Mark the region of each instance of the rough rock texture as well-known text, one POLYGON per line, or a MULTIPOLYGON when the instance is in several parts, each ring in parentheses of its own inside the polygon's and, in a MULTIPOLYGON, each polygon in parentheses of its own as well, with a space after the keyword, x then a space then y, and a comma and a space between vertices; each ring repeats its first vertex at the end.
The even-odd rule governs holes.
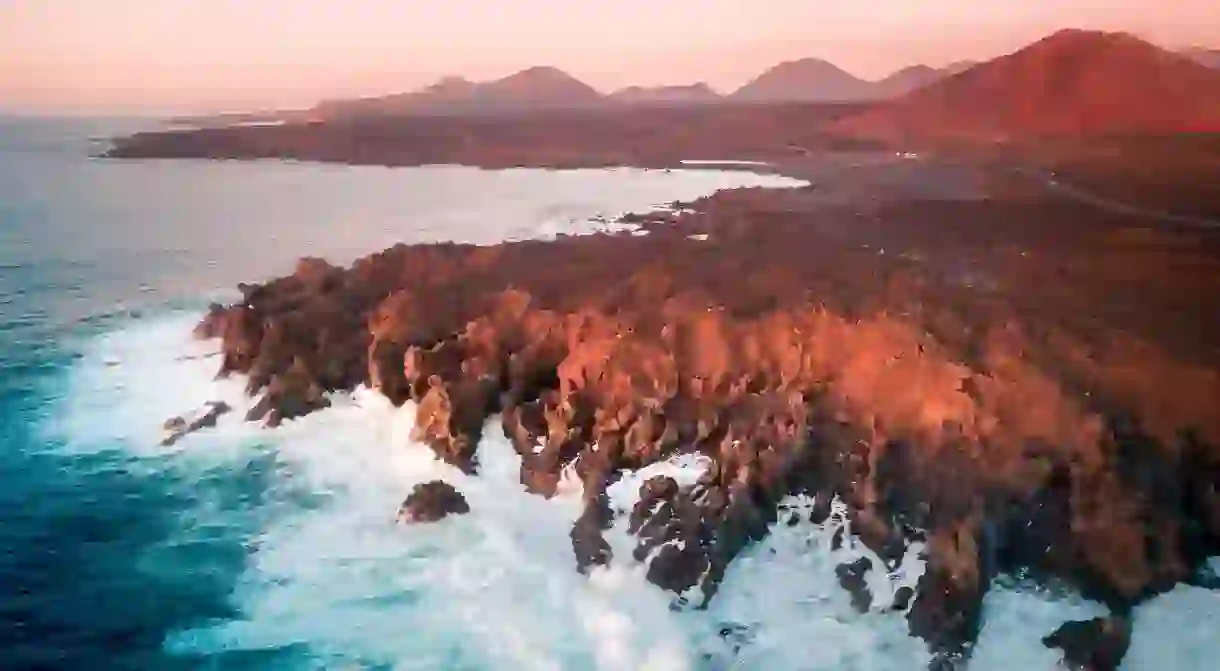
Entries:
MULTIPOLYGON (((982 599, 994 575, 1019 570, 1035 578, 1060 578, 1119 613, 1195 574, 1208 555, 1220 553, 1220 429, 1216 326, 1182 302, 1217 295, 1220 246, 1209 232, 1192 233, 1193 274, 1174 269, 1179 232, 1114 239, 1124 223, 1069 204, 917 203, 859 211, 810 206, 810 191, 742 190, 695 203, 692 215, 641 218, 647 237, 608 235, 482 247, 455 245, 395 246, 341 269, 307 259, 289 276, 242 289, 242 301, 209 311, 198 335, 223 339, 222 373, 246 373, 251 392, 267 392, 254 417, 274 423, 325 405, 325 392, 371 383, 397 403, 418 403, 416 436, 447 462, 477 474, 479 443, 486 421, 499 412, 504 431, 522 459, 521 481, 531 492, 552 497, 565 471, 584 482, 585 509, 571 532, 575 562, 582 571, 616 559, 601 534, 612 519, 605 488, 625 471, 695 452, 713 464, 698 482, 685 487, 664 476, 645 481, 628 523, 652 582, 706 605, 735 556, 778 521, 780 499, 798 493, 816 497, 818 516, 835 496, 848 507, 858 539, 889 564, 914 540, 925 541, 927 568, 914 593, 899 596, 912 632, 927 641, 942 669, 966 655, 979 630, 982 599), (1144 269, 1139 283, 1116 281, 1135 266, 1144 269)), ((859 564, 840 573, 858 607, 867 607, 859 564)))
POLYGON ((438 521, 452 514, 467 514, 470 508, 464 497, 451 485, 442 481, 430 481, 416 486, 401 506, 398 513, 398 520, 403 523, 428 523, 438 521))
POLYGON ((1068 622, 1051 634, 1043 638, 1044 646, 1056 648, 1063 650, 1065 665, 1073 671, 1115 671, 1119 666, 1130 644, 1132 623, 1128 618, 1111 616, 1087 621, 1068 622))
POLYGON ((166 431, 166 437, 161 441, 161 446, 172 446, 187 435, 205 428, 216 426, 219 417, 230 412, 232 408, 226 403, 222 401, 214 401, 206 404, 206 409, 197 418, 188 421, 187 417, 179 416, 167 419, 162 428, 166 431))

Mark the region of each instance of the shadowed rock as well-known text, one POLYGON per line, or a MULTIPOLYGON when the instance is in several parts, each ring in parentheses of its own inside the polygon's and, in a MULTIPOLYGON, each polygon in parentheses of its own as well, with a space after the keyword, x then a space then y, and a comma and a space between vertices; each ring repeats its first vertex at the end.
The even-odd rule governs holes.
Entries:
POLYGON ((400 507, 397 518, 399 522, 408 524, 436 522, 452 514, 467 514, 470 508, 464 497, 451 485, 442 481, 432 481, 427 483, 416 485, 411 493, 400 507))
POLYGON ((161 446, 172 446, 185 436, 205 428, 216 426, 219 417, 229 412, 232 408, 223 401, 214 401, 206 404, 206 410, 198 417, 188 422, 186 418, 181 416, 172 418, 166 421, 163 426, 168 435, 161 442, 161 446))
POLYGON ((1129 647, 1131 638, 1131 621, 1125 617, 1112 616, 1095 618, 1091 620, 1067 622, 1042 640, 1045 646, 1062 650, 1064 664, 1073 671, 1114 671, 1118 668, 1129 647))
POLYGON ((850 594, 852 607, 860 613, 867 612, 872 604, 873 597, 868 588, 866 575, 872 568, 872 561, 866 557, 862 557, 852 562, 841 564, 836 567, 836 576, 841 587, 850 594))

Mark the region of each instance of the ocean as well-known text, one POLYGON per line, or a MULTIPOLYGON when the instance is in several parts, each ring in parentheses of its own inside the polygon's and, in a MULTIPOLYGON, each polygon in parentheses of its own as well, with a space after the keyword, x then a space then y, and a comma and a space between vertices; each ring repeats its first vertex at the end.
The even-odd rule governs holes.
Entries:
MULTIPOLYGON (((412 413, 365 389, 335 397, 333 407, 271 430, 242 423, 241 380, 215 380, 215 343, 192 341, 190 330, 209 301, 234 296, 236 284, 283 274, 303 254, 343 263, 395 243, 452 240, 481 244, 595 231, 619 213, 647 210, 733 186, 791 184, 785 178, 709 170, 486 171, 452 166, 398 169, 264 162, 116 162, 89 158, 97 139, 140 127, 132 121, 0 119, 0 479, 0 669, 289 669, 514 670, 917 669, 927 660, 922 643, 909 637, 900 613, 855 613, 834 575, 835 566, 863 548, 831 550, 830 537, 843 520, 780 527, 734 562, 718 596, 706 612, 675 608, 671 597, 646 583, 641 567, 625 561, 587 577, 577 574, 567 533, 579 510, 579 493, 571 490, 550 501, 526 494, 517 480, 517 457, 503 437, 491 430, 480 448, 483 471, 471 478, 435 461, 427 449, 407 439, 412 413), (471 503, 471 515, 408 529, 392 523, 397 506, 415 483, 439 477, 456 485, 471 503), (239 410, 169 448, 159 446, 162 421, 223 399, 239 410)), ((971 668, 1004 670, 1053 669, 1057 657, 1038 641, 1066 620, 1093 617, 1104 610, 1062 589, 1039 588, 1006 578, 986 598, 986 623, 971 668)), ((1220 653, 1220 594, 1183 586, 1137 609, 1133 644, 1123 669, 1209 669, 1220 653)), ((705 464, 688 459, 632 475, 611 491, 616 507, 628 506, 641 479, 661 470, 692 479, 705 464)), ((918 578, 916 574, 881 577, 875 591, 918 578)), ((607 538, 624 549, 629 540, 618 527, 607 538)))

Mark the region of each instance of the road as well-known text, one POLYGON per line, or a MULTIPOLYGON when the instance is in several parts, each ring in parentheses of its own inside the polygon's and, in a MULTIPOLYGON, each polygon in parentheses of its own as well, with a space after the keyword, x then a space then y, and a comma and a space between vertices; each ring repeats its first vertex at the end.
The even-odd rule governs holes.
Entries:
POLYGON ((1015 172, 1030 176, 1042 182, 1049 190, 1088 205, 1118 214, 1154 219, 1167 223, 1208 228, 1220 228, 1220 220, 1197 216, 1185 215, 1138 207, 1129 204, 1103 197, 1076 186, 1062 182, 1052 173, 1036 169, 1024 168, 1014 168, 1015 172))

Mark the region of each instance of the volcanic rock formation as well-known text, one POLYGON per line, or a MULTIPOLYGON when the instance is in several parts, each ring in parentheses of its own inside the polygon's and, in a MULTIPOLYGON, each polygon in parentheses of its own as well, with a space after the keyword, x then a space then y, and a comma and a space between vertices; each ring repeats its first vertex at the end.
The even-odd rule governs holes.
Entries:
POLYGON ((408 524, 436 522, 450 515, 468 513, 470 508, 464 497, 451 485, 442 481, 433 481, 417 485, 401 506, 398 513, 398 521, 408 524))
POLYGON ((1065 665, 1073 671, 1114 671, 1118 668, 1130 644, 1131 632, 1131 621, 1126 617, 1105 617, 1083 622, 1068 622, 1042 640, 1045 646, 1063 650, 1065 665))
MULTIPOLYGON (((900 596, 912 633, 926 640, 941 665, 963 658, 979 632, 982 601, 994 575, 1011 572, 1066 581, 1122 618, 1139 602, 1190 578, 1220 546, 1220 422, 1206 399, 1220 398, 1218 369, 1181 361, 1154 344, 1117 338, 1107 347, 1047 317, 1051 302, 1038 303, 1040 322, 992 292, 935 283, 904 259, 833 247, 815 225, 795 214, 798 192, 786 204, 771 192, 746 190, 694 203, 692 214, 642 219, 648 236, 608 235, 482 247, 448 244, 392 247, 342 268, 306 258, 292 275, 241 288, 242 300, 210 310, 197 333, 223 339, 222 372, 247 374, 251 393, 266 392, 255 418, 275 423, 326 405, 326 393, 370 383, 397 404, 417 403, 415 436, 445 461, 470 474, 479 473, 479 440, 495 415, 521 460, 521 484, 541 496, 553 496, 565 471, 584 482, 584 510, 570 532, 577 569, 618 561, 602 533, 614 520, 606 489, 627 472, 682 455, 702 455, 712 466, 692 485, 661 476, 644 481, 627 522, 651 582, 704 604, 713 598, 730 562, 777 521, 781 499, 797 493, 847 506, 854 534, 886 564, 856 562, 838 573, 859 609, 871 605, 862 580, 870 570, 893 570, 913 542, 923 543, 926 569, 913 594, 900 596)), ((1070 651, 1084 634, 1065 632, 1050 642, 1070 651)), ((1119 649, 1104 626, 1093 648, 1119 649)))

